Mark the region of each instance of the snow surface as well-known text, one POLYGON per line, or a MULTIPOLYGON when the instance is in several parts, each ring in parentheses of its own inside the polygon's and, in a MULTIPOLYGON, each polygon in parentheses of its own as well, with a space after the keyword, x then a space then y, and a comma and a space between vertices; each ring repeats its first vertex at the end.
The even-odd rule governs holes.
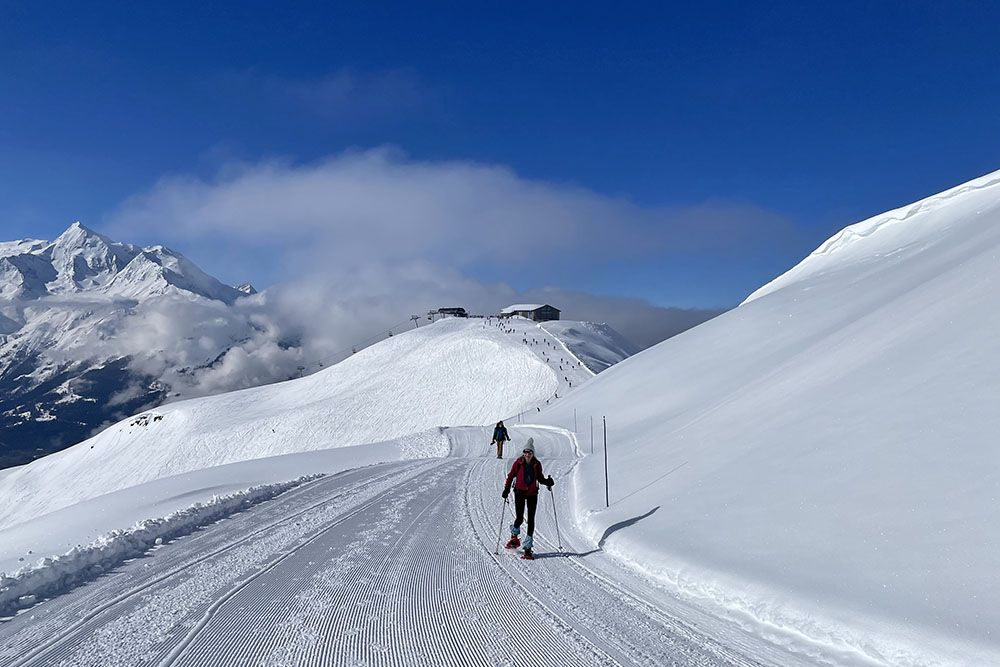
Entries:
POLYGON ((539 327, 548 332, 561 341, 569 352, 578 359, 591 371, 596 374, 637 353, 640 350, 605 323, 598 323, 563 321, 550 321, 539 324, 539 327))
MULTIPOLYGON (((554 494, 542 494, 536 519, 536 560, 529 563, 497 545, 497 529, 511 520, 499 494, 511 460, 497 461, 489 444, 490 427, 447 429, 448 458, 390 463, 328 475, 175 540, 168 540, 98 576, 78 580, 75 587, 52 599, 24 600, 32 607, 0 623, 0 662, 17 667, 56 664, 99 666, 271 664, 458 665, 685 665, 701 667, 808 664, 801 656, 781 650, 732 624, 722 623, 649 587, 648 582, 621 570, 567 521, 571 491, 563 486, 579 452, 568 432, 548 427, 511 427, 516 446, 533 437, 546 472, 558 479, 554 494)), ((295 461, 307 465, 316 452, 282 457, 291 468, 295 461)))
POLYGON ((23 569, 39 569, 48 565, 44 559, 56 559, 88 565, 73 549, 111 543, 115 533, 139 525, 146 526, 199 505, 214 505, 219 498, 244 495, 252 488, 276 488, 287 482, 317 474, 332 474, 353 468, 387 462, 445 456, 453 450, 442 429, 432 429, 400 439, 358 447, 321 450, 255 459, 200 469, 147 482, 95 497, 0 530, 0 577, 4 573, 11 576, 23 569))
POLYGON ((618 530, 605 548, 692 598, 710 601, 737 618, 752 619, 765 631, 798 635, 825 649, 842 651, 839 661, 897 665, 999 665, 1000 585, 1000 450, 995 443, 1000 427, 1000 311, 995 300, 1000 279, 1000 176, 1000 171, 913 205, 878 216, 836 235, 797 267, 755 293, 738 308, 617 364, 538 418, 565 427, 575 415, 607 417, 611 509, 605 510, 603 460, 591 457, 577 468, 581 519, 592 538, 610 526, 662 507, 635 527, 618 530))
POLYGON ((122 421, 90 439, 24 466, 0 479, 0 528, 100 495, 158 478, 232 462, 296 452, 333 448, 390 440, 438 426, 487 424, 545 403, 559 388, 557 375, 517 338, 479 320, 449 318, 396 336, 361 351, 341 363, 304 378, 231 393, 179 402, 122 421))
MULTIPOLYGON (((560 397, 564 397, 593 375, 566 351, 560 340, 524 318, 497 320, 451 318, 398 335, 359 352, 343 362, 305 378, 222 395, 179 402, 129 418, 71 448, 8 471, 0 471, 0 529, 88 499, 159 478, 245 460, 391 440, 441 426, 487 424, 509 417, 523 420, 560 397)), ((572 323, 581 331, 591 331, 590 338, 576 336, 576 342, 606 357, 615 356, 620 336, 606 327, 587 329, 584 323, 572 323)), ((236 476, 230 490, 289 478, 283 477, 236 476)), ((99 529, 125 528, 130 522, 99 523, 99 529)), ((360 453, 357 465, 396 458, 369 458, 360 453)), ((168 510, 161 506, 151 517, 163 516, 168 510)))
MULTIPOLYGON (((111 569, 128 559, 142 556, 150 549, 166 541, 193 532, 196 528, 215 522, 251 505, 268 500, 311 479, 315 475, 300 477, 289 481, 257 486, 226 495, 215 495, 207 502, 200 502, 168 514, 162 518, 141 520, 128 529, 111 531, 85 546, 80 544, 61 556, 43 558, 36 565, 22 568, 9 577, 0 574, 0 615, 6 615, 20 608, 32 606, 44 597, 63 593, 72 587, 111 569)), ((59 538, 64 539, 67 526, 57 526, 59 538)))
POLYGON ((508 314, 516 312, 533 311, 542 307, 546 304, 514 304, 504 308, 499 311, 503 314, 508 314))

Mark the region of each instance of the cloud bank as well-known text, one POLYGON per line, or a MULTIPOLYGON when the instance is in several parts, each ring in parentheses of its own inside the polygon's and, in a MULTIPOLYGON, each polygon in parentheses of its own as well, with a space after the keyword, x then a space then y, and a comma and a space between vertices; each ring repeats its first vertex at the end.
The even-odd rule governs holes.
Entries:
POLYGON ((186 242, 235 244, 252 248, 269 247, 298 262, 309 258, 313 265, 389 262, 419 259, 441 262, 460 269, 501 257, 515 267, 569 257, 577 261, 606 261, 697 253, 723 256, 764 247, 793 232, 792 224, 782 216, 749 204, 712 202, 680 207, 642 207, 623 197, 612 197, 575 186, 524 179, 505 167, 464 161, 422 162, 409 160, 391 148, 341 154, 316 163, 302 165, 283 160, 229 164, 213 179, 178 176, 165 178, 148 191, 128 199, 109 220, 112 228, 140 229, 148 236, 186 242))
MULTIPOLYGON (((139 303, 128 316, 117 321, 113 333, 73 353, 106 358, 130 356, 130 367, 139 377, 155 378, 171 388, 171 400, 218 393, 269 383, 315 372, 349 356, 354 350, 427 322, 426 312, 442 306, 461 304, 474 313, 493 313, 502 305, 531 299, 558 304, 567 319, 609 322, 642 348, 713 317, 718 311, 657 308, 641 300, 605 297, 551 288, 520 293, 503 284, 486 284, 466 277, 453 270, 427 263, 413 262, 391 267, 368 267, 352 274, 315 274, 308 280, 280 284, 228 307, 220 302, 175 295, 158 296, 139 303), (416 323, 410 315, 421 315, 416 323)), ((124 390, 123 399, 140 390, 139 385, 124 390)))
MULTIPOLYGON (((564 318, 607 322, 642 348, 649 346, 718 314, 722 310, 662 308, 639 299, 592 295, 569 286, 550 286, 550 269, 706 253, 722 258, 764 246, 789 233, 790 223, 779 215, 748 204, 712 202, 683 207, 643 207, 624 197, 608 196, 575 186, 524 179, 506 167, 465 161, 425 162, 410 160, 396 150, 386 148, 340 154, 308 165, 282 160, 229 164, 211 178, 172 175, 121 204, 105 225, 113 235, 209 249, 219 258, 251 257, 263 268, 283 278, 260 295, 241 300, 231 310, 215 304, 173 302, 167 297, 142 304, 116 337, 145 375, 165 378, 182 369, 170 384, 186 386, 185 395, 213 393, 291 377, 339 360, 353 348, 414 324, 408 318, 442 306, 458 305, 486 314, 515 301, 549 302, 563 310, 564 318)), ((253 278, 255 267, 243 265, 229 272, 253 278)))

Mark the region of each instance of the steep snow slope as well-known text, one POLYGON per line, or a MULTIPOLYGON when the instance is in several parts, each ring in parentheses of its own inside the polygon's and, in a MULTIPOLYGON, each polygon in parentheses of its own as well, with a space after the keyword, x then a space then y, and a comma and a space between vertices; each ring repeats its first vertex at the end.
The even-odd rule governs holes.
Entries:
POLYGON ((598 373, 638 352, 638 348, 605 323, 562 321, 542 322, 539 326, 561 341, 563 345, 593 373, 598 373))
POLYGON ((607 415, 612 508, 604 510, 603 462, 597 456, 578 467, 579 500, 586 527, 596 537, 610 526, 631 520, 637 525, 618 529, 605 547, 688 594, 715 602, 741 618, 754 617, 770 632, 783 629, 789 642, 836 652, 838 662, 866 664, 1000 664, 1000 607, 995 602, 1000 585, 1000 450, 995 443, 1000 427, 1000 307, 1000 176, 999 172, 849 228, 734 310, 622 362, 540 417, 551 423, 570 424, 574 408, 581 415, 607 415))
POLYGON ((71 448, 36 461, 0 478, 0 528, 79 501, 154 479, 211 466, 267 456, 389 440, 437 426, 485 424, 545 402, 559 386, 555 374, 516 337, 484 324, 482 320, 446 319, 381 342, 324 371, 297 380, 173 404, 124 421, 71 448))

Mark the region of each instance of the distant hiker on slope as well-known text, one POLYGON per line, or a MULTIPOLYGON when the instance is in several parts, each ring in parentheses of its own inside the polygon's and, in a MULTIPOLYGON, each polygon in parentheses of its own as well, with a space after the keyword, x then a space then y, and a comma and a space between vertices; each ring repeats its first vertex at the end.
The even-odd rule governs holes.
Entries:
POLYGON ((517 548, 521 543, 519 539, 520 527, 524 520, 524 511, 527 506, 527 516, 526 537, 523 543, 524 559, 533 560, 533 543, 534 521, 537 504, 538 484, 543 484, 550 488, 555 484, 551 477, 543 477, 542 463, 535 457, 533 438, 529 438, 520 457, 515 460, 507 477, 502 497, 506 502, 513 482, 515 501, 515 521, 510 527, 511 537, 505 547, 510 549, 517 548))
POLYGON ((493 434, 493 438, 491 444, 496 444, 497 450, 497 458, 501 460, 503 452, 503 443, 510 440, 507 430, 502 421, 499 421, 496 426, 493 434))

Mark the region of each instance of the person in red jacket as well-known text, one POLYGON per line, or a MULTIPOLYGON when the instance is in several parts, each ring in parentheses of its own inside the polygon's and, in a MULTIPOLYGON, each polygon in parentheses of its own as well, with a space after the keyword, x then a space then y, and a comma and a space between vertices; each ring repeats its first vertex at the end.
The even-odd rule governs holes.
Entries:
POLYGON ((515 460, 505 482, 502 497, 506 502, 513 482, 516 515, 514 523, 510 526, 511 536, 505 548, 515 548, 521 545, 519 537, 521 525, 524 521, 524 511, 527 507, 527 516, 526 537, 523 543, 524 558, 533 559, 533 542, 534 520, 537 503, 538 485, 543 484, 551 488, 554 483, 551 477, 543 477, 542 463, 535 457, 533 438, 529 438, 520 457, 515 460))

